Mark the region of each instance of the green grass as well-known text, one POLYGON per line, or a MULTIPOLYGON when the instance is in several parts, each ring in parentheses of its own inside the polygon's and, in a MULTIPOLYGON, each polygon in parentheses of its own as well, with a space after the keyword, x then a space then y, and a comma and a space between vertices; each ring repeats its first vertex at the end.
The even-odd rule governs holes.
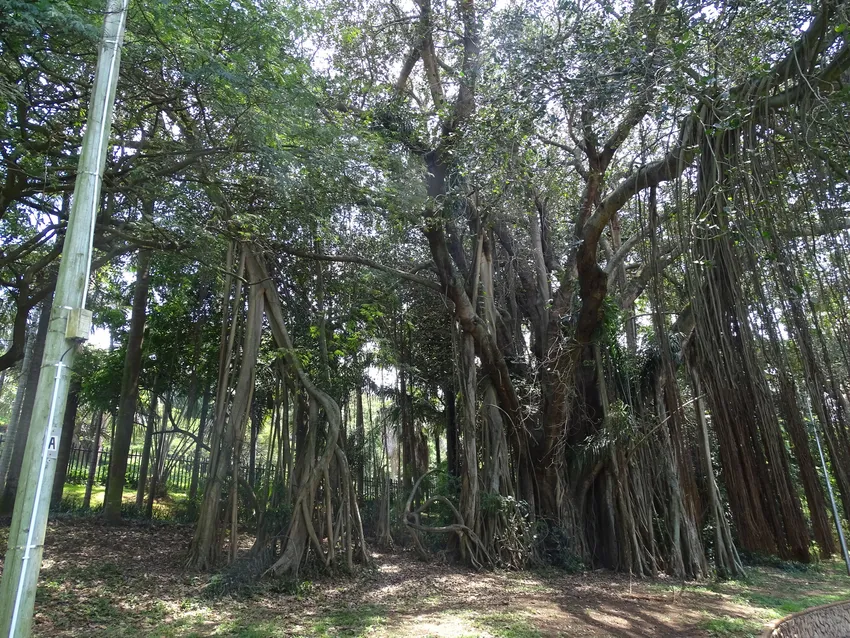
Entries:
MULTIPOLYGON (((66 483, 63 492, 63 499, 76 501, 82 503, 85 493, 85 484, 74 484, 66 483)), ((99 485, 95 485, 92 490, 91 499, 91 508, 102 507, 105 493, 105 486, 99 485)), ((133 490, 125 488, 123 492, 123 500, 126 502, 135 502, 136 490, 133 490)))
POLYGON ((370 605, 366 605, 351 609, 335 610, 314 621, 312 629, 314 635, 322 638, 341 637, 357 637, 367 635, 372 629, 385 623, 387 614, 385 607, 370 605))
POLYGON ((759 567, 749 568, 745 579, 713 582, 686 589, 692 593, 711 593, 724 595, 737 604, 751 609, 753 618, 747 619, 725 616, 706 619, 700 626, 713 636, 735 636, 741 638, 760 635, 764 628, 764 624, 813 607, 844 600, 850 600, 850 580, 845 573, 843 562, 834 560, 800 570, 791 570, 779 568, 759 567))
POLYGON ((213 632, 195 632, 192 621, 176 622, 165 628, 159 625, 152 619, 157 627, 156 633, 150 635, 188 637, 204 635, 227 636, 237 638, 275 638, 292 635, 295 628, 297 636, 309 636, 313 638, 356 638, 369 635, 375 629, 386 623, 388 611, 383 606, 365 605, 356 608, 329 610, 304 622, 308 627, 294 628, 291 622, 277 618, 235 618, 216 623, 213 632))
MULTIPOLYGON (((220 624, 217 628, 214 635, 231 636, 235 638, 276 638, 285 636, 284 627, 279 623, 272 621, 264 621, 248 624, 230 621, 220 624)), ((199 635, 201 634, 188 634, 190 636, 199 635)))
MULTIPOLYGON (((166 520, 176 518, 179 514, 178 509, 187 502, 188 496, 185 492, 169 491, 167 498, 158 500, 154 504, 154 519, 166 520)), ((66 483, 63 492, 63 505, 66 509, 75 510, 81 508, 85 493, 85 485, 66 483)), ((105 491, 105 485, 94 485, 92 491, 89 507, 93 510, 97 510, 103 507, 105 491)), ((136 489, 124 488, 122 499, 125 507, 134 505, 136 498, 136 489)))
POLYGON ((706 630, 710 636, 733 636, 742 638, 747 637, 755 637, 761 634, 763 630, 763 624, 749 619, 735 618, 725 616, 721 618, 715 618, 707 620, 700 624, 700 628, 706 630))
POLYGON ((482 629, 484 629, 498 638, 539 638, 543 636, 541 632, 530 625, 530 620, 521 614, 506 612, 484 615, 476 617, 475 624, 482 629))
POLYGON ((850 588, 842 593, 830 594, 822 594, 788 597, 754 594, 745 597, 751 605, 775 611, 780 617, 818 606, 850 599, 850 588))

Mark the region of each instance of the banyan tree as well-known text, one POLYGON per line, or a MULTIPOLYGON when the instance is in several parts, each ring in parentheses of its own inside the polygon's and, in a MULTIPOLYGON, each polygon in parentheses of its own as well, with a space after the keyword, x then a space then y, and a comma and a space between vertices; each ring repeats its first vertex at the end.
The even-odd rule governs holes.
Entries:
POLYGON ((281 223, 262 218, 286 172, 271 153, 247 164, 258 180, 241 194, 247 215, 212 197, 226 222, 217 227, 229 246, 224 270, 217 384, 210 423, 210 465, 189 562, 202 569, 218 564, 226 535, 233 560, 239 547, 239 508, 247 505, 256 513, 251 575, 295 573, 309 559, 327 567, 370 561, 359 504, 370 472, 378 493, 376 541, 386 547, 401 533, 424 555, 423 535, 440 536, 455 556, 477 568, 543 561, 601 566, 645 576, 663 571, 684 578, 740 575, 743 555, 765 553, 803 562, 837 551, 822 478, 813 450, 812 427, 820 431, 843 511, 850 512, 850 364, 847 298, 848 4, 834 0, 814 4, 748 2, 706 6, 695 2, 545 3, 496 9, 473 1, 418 0, 405 10, 393 3, 327 8, 339 28, 326 41, 329 72, 311 98, 343 144, 365 139, 369 152, 343 161, 345 180, 321 168, 302 202, 287 201, 281 223), (260 491, 241 485, 240 465, 259 369, 275 378, 270 396, 270 471, 260 491), (357 345, 357 371, 350 378, 328 365, 335 357, 333 309, 352 301, 351 287, 327 285, 343 275, 373 296, 357 312, 372 332, 357 345), (363 401, 366 364, 377 348, 394 369, 397 429, 382 423, 367 442, 363 401), (288 335, 302 309, 289 288, 309 286, 313 355, 296 348, 288 335), (390 509, 390 458, 394 453, 404 497, 390 509), (438 470, 452 477, 456 489, 428 492, 438 470), (446 438, 445 470, 438 459, 446 438))

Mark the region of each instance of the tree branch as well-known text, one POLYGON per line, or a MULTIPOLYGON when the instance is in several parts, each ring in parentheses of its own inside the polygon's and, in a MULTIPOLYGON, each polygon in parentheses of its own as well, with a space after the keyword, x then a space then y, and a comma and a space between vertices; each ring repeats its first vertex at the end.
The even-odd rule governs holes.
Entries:
POLYGON ((354 263, 394 275, 398 277, 429 288, 438 292, 442 292, 442 289, 437 282, 419 276, 409 272, 403 271, 387 266, 366 258, 354 255, 335 255, 319 254, 283 246, 277 246, 280 251, 293 256, 320 261, 348 263, 354 263))

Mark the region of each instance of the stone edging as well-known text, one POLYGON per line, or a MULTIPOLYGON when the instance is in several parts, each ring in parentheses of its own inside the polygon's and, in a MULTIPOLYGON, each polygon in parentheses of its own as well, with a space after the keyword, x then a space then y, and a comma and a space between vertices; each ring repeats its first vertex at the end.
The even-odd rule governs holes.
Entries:
MULTIPOLYGON (((809 615, 814 615, 820 612, 831 608, 847 606, 848 615, 850 612, 850 600, 844 600, 822 605, 799 611, 789 615, 777 621, 762 634, 762 638, 776 638, 782 635, 779 632, 785 627, 793 631, 789 625, 796 624, 795 621, 809 615)), ((850 635, 850 626, 844 625, 848 630, 844 633, 830 636, 822 635, 817 638, 843 638, 850 635)), ((804 634, 808 636, 812 634, 804 634)))

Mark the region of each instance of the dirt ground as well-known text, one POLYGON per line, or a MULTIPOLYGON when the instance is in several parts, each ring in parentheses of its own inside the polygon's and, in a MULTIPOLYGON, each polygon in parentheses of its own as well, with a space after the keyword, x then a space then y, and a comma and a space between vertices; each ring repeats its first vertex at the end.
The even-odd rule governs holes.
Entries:
MULTIPOLYGON (((282 636, 473 637, 529 638, 547 636, 756 636, 769 622, 798 609, 850 597, 850 579, 841 578, 839 565, 828 563, 804 572, 764 568, 753 569, 745 582, 684 584, 665 580, 630 580, 628 576, 601 571, 571 575, 555 570, 476 573, 438 560, 424 564, 406 553, 374 553, 375 567, 352 575, 305 576, 296 587, 266 580, 248 595, 210 599, 202 594, 210 576, 183 571, 182 562, 192 534, 187 526, 131 524, 108 528, 95 519, 76 518, 50 522, 37 600, 35 633, 39 636, 282 636)), ((1 530, 0 547, 4 554, 8 529, 1 530)))

